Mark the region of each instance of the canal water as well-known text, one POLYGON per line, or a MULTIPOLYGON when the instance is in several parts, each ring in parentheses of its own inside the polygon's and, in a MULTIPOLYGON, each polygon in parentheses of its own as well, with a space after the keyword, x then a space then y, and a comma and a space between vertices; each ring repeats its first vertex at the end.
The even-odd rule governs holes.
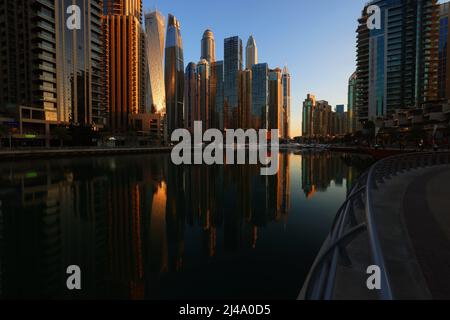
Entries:
POLYGON ((296 299, 308 272, 326 236, 336 212, 355 180, 371 163, 370 159, 336 153, 284 153, 280 155, 278 176, 264 177, 257 166, 173 166, 169 154, 42 160, 0 163, 0 298, 117 299, 296 299), (76 265, 81 268, 82 289, 77 291, 66 290, 67 266, 76 265))

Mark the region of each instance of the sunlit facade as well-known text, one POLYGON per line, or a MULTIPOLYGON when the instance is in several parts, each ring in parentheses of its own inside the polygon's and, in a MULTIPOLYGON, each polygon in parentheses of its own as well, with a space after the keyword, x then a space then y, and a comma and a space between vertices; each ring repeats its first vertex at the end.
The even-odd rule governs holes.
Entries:
POLYGON ((87 29, 86 33, 78 30, 69 30, 66 26, 66 8, 75 2, 71 0, 55 1, 55 7, 57 24, 56 41, 58 43, 57 52, 57 86, 58 120, 65 123, 73 123, 83 125, 92 125, 102 128, 106 123, 106 109, 103 91, 104 86, 102 73, 104 48, 102 24, 102 0, 85 2, 81 0, 75 1, 84 14, 81 27, 87 29))
POLYGON ((146 13, 145 18, 146 42, 146 52, 148 72, 148 85, 147 89, 148 99, 147 104, 151 106, 152 112, 164 114, 166 110, 165 99, 164 68, 164 52, 165 30, 165 18, 157 11, 146 13))
POLYGON ((105 1, 104 6, 105 54, 106 63, 105 74, 107 102, 109 117, 108 125, 111 131, 116 134, 126 133, 130 128, 133 116, 146 111, 145 102, 145 44, 141 22, 142 4, 141 0, 133 1, 105 1))
POLYGON ((212 121, 213 123, 212 127, 220 130, 224 130, 224 65, 223 61, 216 61, 211 64, 211 74, 210 87, 211 99, 210 103, 214 113, 212 117, 212 121))
POLYGON ((291 76, 287 67, 284 67, 282 75, 283 100, 282 111, 282 120, 283 124, 282 139, 290 139, 290 125, 291 103, 291 76))
POLYGON ((313 94, 308 94, 307 97, 303 103, 303 115, 302 132, 302 136, 305 138, 311 138, 313 135, 313 116, 314 110, 316 106, 316 98, 313 94))
POLYGON ((185 80, 184 91, 185 89, 184 98, 184 127, 192 133, 194 129, 194 122, 200 120, 200 113, 198 109, 197 84, 198 86, 197 65, 191 62, 187 66, 185 72, 185 80))
POLYGON ((258 49, 254 37, 251 35, 248 40, 246 47, 246 69, 251 70, 253 66, 253 65, 258 64, 258 49))
POLYGON ((165 54, 165 78, 166 100, 167 124, 169 137, 173 131, 184 126, 183 110, 184 106, 184 65, 183 48, 179 21, 173 15, 169 15, 167 28, 167 32, 165 54))
POLYGON ((208 61, 202 58, 197 65, 197 78, 198 76, 197 89, 198 107, 200 114, 200 120, 202 121, 204 130, 210 129, 212 125, 211 120, 211 115, 210 92, 210 80, 211 74, 210 65, 208 61))
POLYGON ((212 31, 208 29, 204 32, 203 37, 201 43, 201 60, 205 59, 206 60, 211 64, 215 62, 216 60, 216 49, 214 35, 212 31))

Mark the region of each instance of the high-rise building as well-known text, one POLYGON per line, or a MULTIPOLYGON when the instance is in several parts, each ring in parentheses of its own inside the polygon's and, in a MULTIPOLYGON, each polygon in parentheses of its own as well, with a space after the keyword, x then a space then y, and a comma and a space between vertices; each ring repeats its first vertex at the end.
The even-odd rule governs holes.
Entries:
POLYGON ((169 137, 172 135, 173 131, 179 128, 183 128, 184 119, 183 118, 184 82, 184 63, 183 48, 179 21, 173 15, 169 15, 168 21, 165 54, 165 78, 166 100, 167 124, 169 137))
POLYGON ((358 73, 354 72, 349 79, 348 86, 348 108, 347 106, 348 112, 348 117, 347 124, 348 122, 348 127, 347 129, 348 133, 355 133, 357 130, 357 124, 358 122, 356 106, 356 96, 357 74, 358 73))
POLYGON ((247 69, 241 72, 241 104, 239 117, 240 121, 240 128, 245 129, 253 128, 250 123, 252 104, 252 70, 247 69))
POLYGON ((248 40, 246 47, 246 69, 247 69, 251 70, 253 65, 258 64, 258 50, 256 44, 256 42, 252 35, 251 35, 248 40))
POLYGON ((374 0, 366 5, 359 21, 357 51, 357 108, 360 121, 374 120, 391 115, 398 109, 413 108, 421 107, 425 102, 437 99, 438 35, 437 21, 438 11, 437 0, 416 0, 406 1, 374 0), (370 30, 367 26, 368 17, 367 8, 371 5, 377 5, 381 10, 381 29, 370 30))
POLYGON ((332 112, 332 108, 327 101, 323 100, 316 101, 315 107, 313 111, 312 120, 313 135, 316 137, 320 137, 324 138, 332 134, 332 123, 333 125, 332 116, 333 116, 332 112))
POLYGON ((107 105, 109 108, 109 125, 110 129, 113 133, 120 134, 127 132, 130 128, 133 116, 137 115, 146 111, 146 100, 144 91, 146 87, 145 76, 146 71, 144 32, 141 25, 142 19, 142 0, 123 0, 119 1, 107 0, 104 4, 104 25, 106 44, 105 56, 106 62, 105 75, 107 98, 107 105))
POLYGON ((197 72, 198 82, 197 87, 198 107, 200 114, 200 121, 202 121, 204 131, 211 128, 212 124, 211 120, 210 95, 210 78, 211 74, 209 62, 205 59, 201 59, 197 65, 197 72))
POLYGON ((282 114, 283 118, 283 126, 282 139, 290 139, 290 123, 291 101, 291 77, 287 67, 284 67, 282 76, 283 98, 282 114))
POLYGON ((313 117, 314 111, 316 107, 316 98, 313 94, 308 94, 303 104, 303 114, 302 119, 303 117, 302 130, 302 136, 306 138, 310 138, 314 136, 313 127, 313 117))
POLYGON ((277 68, 269 71, 269 93, 268 128, 269 130, 278 129, 279 133, 280 138, 284 129, 283 127, 282 110, 283 99, 282 80, 282 70, 279 68, 277 68))
POLYGON ((211 102, 210 100, 211 107, 214 111, 214 116, 212 117, 213 125, 212 127, 224 131, 224 65, 223 61, 216 61, 211 64, 211 77, 210 84, 211 102))
POLYGON ((147 90, 148 94, 148 106, 151 106, 152 111, 156 113, 164 114, 166 110, 165 99, 164 72, 164 50, 165 20, 163 15, 157 11, 146 13, 145 18, 146 42, 146 52, 148 72, 148 86, 147 90))
POLYGON ((200 113, 198 109, 197 84, 198 85, 197 65, 191 62, 187 65, 185 73, 185 83, 184 88, 185 92, 184 101, 184 114, 185 128, 193 132, 194 128, 194 121, 200 121, 200 113))
POLYGON ((449 45, 450 27, 449 21, 450 15, 450 2, 440 4, 439 29, 439 56, 438 79, 438 91, 440 99, 450 99, 450 43, 449 45))
POLYGON ((56 60, 57 56, 55 14, 54 2, 31 0, 8 1, 2 0, 0 6, 0 116, 15 119, 17 134, 23 138, 27 135, 32 135, 36 139, 43 141, 48 140, 51 125, 56 124, 58 119, 56 60))
POLYGON ((240 102, 240 79, 243 66, 242 55, 242 40, 236 36, 224 40, 224 129, 237 129, 239 125, 238 115, 240 102))
POLYGON ((269 68, 267 63, 262 63, 253 65, 252 70, 252 105, 250 117, 250 123, 251 127, 257 130, 266 129, 267 127, 267 117, 269 105, 269 68))
POLYGON ((85 13, 81 28, 89 31, 69 30, 66 26, 67 8, 73 4, 72 0, 55 1, 56 22, 57 64, 57 90, 58 120, 65 123, 72 123, 84 125, 93 125, 102 128, 106 125, 106 108, 103 90, 104 86, 102 73, 104 60, 103 34, 102 23, 102 0, 77 3, 79 4, 81 11, 85 13))
POLYGON ((207 29, 204 33, 201 42, 201 60, 205 59, 206 60, 207 60, 209 64, 211 64, 216 61, 215 45, 215 41, 213 32, 211 30, 207 29))

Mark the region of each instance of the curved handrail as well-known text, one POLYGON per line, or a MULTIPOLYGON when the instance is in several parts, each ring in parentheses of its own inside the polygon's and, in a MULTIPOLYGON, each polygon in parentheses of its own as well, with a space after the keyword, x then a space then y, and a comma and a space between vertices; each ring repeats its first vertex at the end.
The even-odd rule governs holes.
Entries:
POLYGON ((372 262, 380 268, 381 274, 381 289, 379 293, 380 298, 384 300, 393 300, 394 296, 379 237, 373 204, 373 189, 378 187, 379 182, 398 173, 417 168, 450 163, 450 152, 431 152, 427 153, 412 153, 392 156, 381 160, 374 164, 367 172, 360 176, 343 205, 339 209, 335 218, 329 235, 319 255, 313 265, 302 290, 300 298, 305 299, 332 299, 334 284, 338 259, 342 244, 352 240, 361 233, 345 231, 353 202, 358 196, 364 193, 365 207, 365 223, 355 226, 350 224, 350 231, 365 229, 368 233, 372 262))

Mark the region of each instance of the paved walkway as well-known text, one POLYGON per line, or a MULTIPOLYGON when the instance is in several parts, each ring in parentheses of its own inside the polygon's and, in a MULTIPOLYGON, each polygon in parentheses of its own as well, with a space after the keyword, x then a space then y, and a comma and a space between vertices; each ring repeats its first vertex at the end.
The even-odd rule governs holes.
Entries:
POLYGON ((450 167, 444 167, 429 171, 417 177, 407 188, 405 193, 403 206, 404 210, 404 217, 409 235, 416 255, 424 277, 426 281, 431 294, 434 299, 450 299, 450 167))
POLYGON ((387 269, 395 298, 400 299, 450 299, 450 166, 439 166, 430 168, 413 170, 399 175, 387 181, 375 192, 374 200, 375 213, 387 269))

